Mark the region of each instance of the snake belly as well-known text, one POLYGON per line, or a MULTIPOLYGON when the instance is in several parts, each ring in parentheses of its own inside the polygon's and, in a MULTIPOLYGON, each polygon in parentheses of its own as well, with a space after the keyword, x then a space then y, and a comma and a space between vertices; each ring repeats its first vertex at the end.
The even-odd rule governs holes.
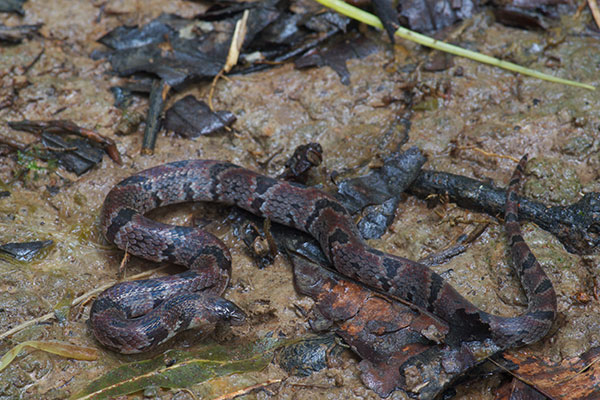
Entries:
POLYGON ((210 331, 220 320, 238 324, 244 321, 244 312, 234 304, 220 297, 228 282, 232 260, 227 249, 217 238, 196 228, 165 225, 142 216, 156 207, 183 202, 204 201, 234 205, 270 220, 304 231, 316 238, 324 252, 339 273, 377 290, 405 300, 436 315, 452 325, 460 325, 470 321, 485 326, 491 340, 501 349, 535 342, 547 333, 556 315, 556 297, 552 284, 533 255, 523 241, 517 219, 518 204, 507 210, 506 221, 517 272, 529 300, 528 310, 518 317, 495 316, 482 311, 463 297, 439 275, 420 263, 371 248, 364 242, 347 210, 332 196, 318 189, 271 178, 227 162, 207 160, 190 160, 165 164, 138 173, 117 184, 106 197, 101 217, 101 229, 106 239, 132 254, 154 261, 169 261, 189 267, 189 271, 169 277, 117 284, 101 294, 93 304, 90 317, 93 332, 100 342, 110 348, 123 353, 135 353, 149 350, 163 343, 180 331, 191 328, 210 331))

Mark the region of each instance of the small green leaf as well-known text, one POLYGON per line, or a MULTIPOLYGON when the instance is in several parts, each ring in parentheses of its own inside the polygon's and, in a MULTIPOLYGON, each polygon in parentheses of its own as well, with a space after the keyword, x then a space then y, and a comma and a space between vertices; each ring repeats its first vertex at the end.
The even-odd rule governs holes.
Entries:
POLYGON ((166 389, 184 388, 197 384, 232 374, 259 371, 266 367, 272 360, 274 350, 279 346, 277 342, 266 343, 262 342, 257 345, 248 346, 234 349, 218 345, 208 345, 199 350, 191 352, 175 350, 170 350, 152 359, 123 365, 109 372, 93 382, 80 392, 74 395, 71 399, 107 399, 141 391, 148 387, 160 387, 166 389))

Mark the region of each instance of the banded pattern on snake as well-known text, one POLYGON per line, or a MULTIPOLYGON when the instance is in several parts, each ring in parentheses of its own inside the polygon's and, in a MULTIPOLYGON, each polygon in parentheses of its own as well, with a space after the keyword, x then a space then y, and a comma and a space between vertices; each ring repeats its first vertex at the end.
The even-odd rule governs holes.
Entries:
POLYGON ((137 353, 156 347, 180 331, 190 328, 209 330, 220 320, 242 323, 245 315, 236 305, 220 297, 229 279, 231 260, 228 250, 218 239, 198 229, 165 225, 146 218, 143 214, 157 207, 181 202, 200 201, 218 202, 236 206, 273 221, 307 232, 317 239, 325 254, 340 273, 375 289, 402 299, 433 313, 450 324, 460 325, 468 321, 477 321, 497 346, 504 348, 536 342, 547 333, 556 315, 556 297, 552 284, 523 240, 517 218, 516 189, 525 159, 519 165, 510 187, 506 213, 506 225, 518 275, 529 299, 529 305, 525 314, 515 317, 502 317, 489 314, 477 308, 428 267, 411 260, 382 252, 368 246, 360 236, 348 212, 333 196, 314 188, 270 178, 226 162, 206 160, 181 161, 154 167, 131 176, 114 187, 106 197, 101 218, 102 231, 107 239, 132 254, 154 261, 168 260, 188 267, 190 271, 170 277, 117 284, 101 294, 93 304, 90 317, 94 334, 101 343, 123 353, 137 353))

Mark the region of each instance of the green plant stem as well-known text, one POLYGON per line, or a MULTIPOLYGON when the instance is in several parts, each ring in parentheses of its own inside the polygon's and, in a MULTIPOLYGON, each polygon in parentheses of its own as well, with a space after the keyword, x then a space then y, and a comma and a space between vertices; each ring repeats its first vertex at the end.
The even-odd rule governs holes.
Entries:
MULTIPOLYGON (((513 63, 501 60, 440 41, 407 29, 403 27, 399 27, 394 35, 437 50, 460 56, 515 72, 525 75, 548 81, 583 88, 590 90, 595 90, 594 86, 578 82, 560 78, 524 67, 513 63)), ((349 17, 382 30, 383 26, 379 18, 367 12, 346 3, 341 0, 315 0, 323 5, 349 17)))

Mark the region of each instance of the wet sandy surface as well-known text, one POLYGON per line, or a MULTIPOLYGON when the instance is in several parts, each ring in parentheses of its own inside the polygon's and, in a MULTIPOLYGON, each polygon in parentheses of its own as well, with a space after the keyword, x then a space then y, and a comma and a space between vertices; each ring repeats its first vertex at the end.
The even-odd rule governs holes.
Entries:
MULTIPOLYGON (((231 110, 238 118, 233 131, 188 141, 172 133, 160 133, 154 156, 140 156, 142 126, 131 136, 118 136, 113 133, 122 116, 108 89, 122 80, 109 74, 108 62, 89 59, 90 51, 102 47, 94 41, 115 26, 148 22, 164 11, 190 16, 203 10, 203 5, 180 1, 109 2, 110 11, 98 22, 99 2, 55 1, 50 9, 45 1, 31 0, 25 4, 26 17, 0 16, 4 24, 44 23, 42 37, 0 49, 0 76, 5 97, 7 88, 19 87, 12 106, 0 110, 0 133, 31 143, 33 136, 12 131, 4 122, 25 119, 68 119, 115 139, 124 161, 122 168, 106 157, 98 167, 79 178, 65 171, 39 172, 9 186, 12 196, 0 199, 0 242, 54 239, 55 245, 29 264, 0 259, 0 332, 51 311, 62 299, 74 297, 115 280, 122 253, 105 243, 98 233, 98 213, 105 194, 118 181, 136 171, 165 162, 193 158, 223 159, 276 176, 297 145, 317 140, 324 147, 323 177, 335 171, 352 175, 366 172, 403 139, 396 119, 409 115, 411 120, 408 145, 417 145, 429 155, 427 167, 506 184, 515 164, 508 159, 490 158, 468 149, 451 154, 452 148, 475 145, 490 152, 519 157, 526 151, 532 157, 523 194, 549 204, 570 204, 587 192, 600 191, 599 93, 542 82, 457 58, 448 71, 431 73, 420 70, 429 53, 416 45, 401 43, 393 55, 382 34, 369 33, 377 41, 378 51, 364 59, 348 61, 352 84, 346 87, 329 67, 299 71, 289 64, 260 73, 233 77, 218 84, 214 100, 215 108, 231 110), (42 57, 27 71, 23 69, 43 51, 42 57), (50 187, 60 188, 57 194, 51 194, 50 187)), ((310 331, 306 318, 296 311, 310 308, 311 301, 295 293, 289 263, 281 256, 268 268, 259 270, 227 223, 229 208, 197 204, 174 207, 157 213, 157 219, 187 225, 197 216, 216 220, 208 227, 231 247, 234 260, 232 284, 225 295, 250 313, 248 325, 219 330, 213 338, 222 343, 258 339, 273 331, 293 338, 310 331)), ((532 354, 548 356, 556 361, 579 354, 600 343, 600 306, 592 296, 595 277, 600 273, 599 257, 570 255, 552 235, 527 222, 523 227, 525 238, 557 288, 560 316, 550 337, 530 347, 532 354), (592 300, 582 304, 580 293, 587 294, 592 300)), ((577 20, 558 33, 564 39, 543 52, 539 49, 549 44, 550 36, 503 27, 484 14, 465 24, 457 42, 560 76, 597 85, 600 48, 598 40, 578 33, 585 20, 577 20), (560 67, 547 67, 554 58, 560 60, 560 67)), ((467 252, 436 269, 473 303, 490 312, 511 316, 522 311, 527 301, 511 270, 502 226, 491 225, 467 252)), ((0 399, 63 399, 118 364, 140 358, 117 355, 101 348, 98 362, 79 362, 37 352, 21 357, 0 375, 0 399)), ((381 238, 370 243, 380 250, 416 259, 442 248, 471 226, 466 221, 495 220, 489 216, 466 211, 451 204, 428 210, 424 201, 411 197, 401 204, 391 229, 381 238)), ((259 398, 304 399, 317 398, 378 399, 359 381, 355 358, 346 353, 335 366, 305 379, 293 378, 276 390, 255 395, 259 398)), ((88 308, 72 311, 69 319, 30 327, 0 344, 2 353, 20 341, 39 339, 63 340, 82 345, 98 346, 86 325, 88 308)), ((459 386, 456 399, 493 399, 498 377, 459 386)), ((0 158, 0 179, 7 183, 19 167, 13 155, 0 158)), ((188 94, 206 99, 208 85, 196 85, 170 99, 170 103, 188 94)), ((254 377, 257 382, 286 376, 274 365, 254 377)), ((126 275, 132 275, 148 268, 148 262, 131 260, 126 275)), ((192 344, 195 338, 189 335, 170 343, 174 348, 192 344)), ((148 102, 140 97, 131 108, 145 114, 148 102)), ((186 392, 160 394, 161 398, 190 398, 186 392)))

